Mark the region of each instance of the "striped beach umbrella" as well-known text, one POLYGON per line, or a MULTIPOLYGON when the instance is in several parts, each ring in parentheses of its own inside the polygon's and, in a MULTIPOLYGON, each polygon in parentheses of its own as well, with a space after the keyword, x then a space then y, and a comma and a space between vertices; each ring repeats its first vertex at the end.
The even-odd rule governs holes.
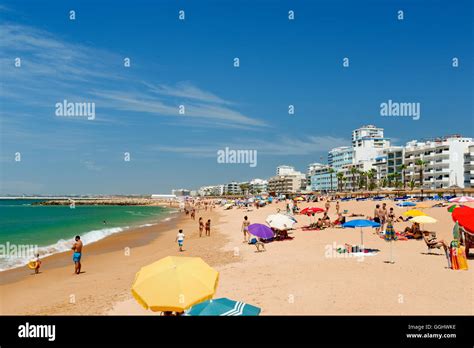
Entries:
POLYGON ((193 316, 255 316, 260 315, 261 309, 255 306, 238 301, 236 301, 226 298, 219 298, 206 301, 198 304, 189 309, 186 313, 186 315, 193 316))
POLYGON ((460 197, 456 197, 448 200, 450 201, 448 202, 459 203, 474 202, 474 198, 472 197, 467 196, 464 196, 460 197))

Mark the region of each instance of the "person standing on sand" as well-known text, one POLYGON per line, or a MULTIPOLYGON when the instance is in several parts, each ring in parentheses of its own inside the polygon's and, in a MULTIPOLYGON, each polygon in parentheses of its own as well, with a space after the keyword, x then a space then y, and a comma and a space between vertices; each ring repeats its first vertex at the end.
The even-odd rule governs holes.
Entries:
POLYGON ((336 212, 339 217, 340 209, 340 204, 338 200, 336 203, 336 212))
POLYGON ((195 219, 195 209, 193 208, 191 212, 191 217, 194 221, 195 219))
MULTIPOLYGON (((373 222, 380 223, 379 213, 380 207, 380 206, 381 205, 377 204, 374 210, 373 222)), ((376 228, 376 232, 377 234, 380 233, 380 226, 376 228)))
POLYGON ((180 253, 181 252, 183 252, 183 245, 185 236, 182 229, 180 229, 178 233, 175 241, 178 243, 180 253))
POLYGON ((202 217, 200 217, 199 220, 199 237, 203 236, 202 235, 202 233, 204 229, 204 223, 202 217))
POLYGON ((75 264, 75 274, 80 274, 81 268, 81 263, 80 261, 82 256, 82 252, 83 244, 81 240, 79 235, 78 234, 75 238, 75 242, 71 248, 74 252, 73 256, 73 260, 75 264))
POLYGON ((328 213, 330 208, 330 202, 329 198, 328 198, 325 204, 326 213, 328 213))
POLYGON ((249 221, 247 216, 244 216, 244 219, 242 225, 242 231, 244 235, 244 239, 243 243, 248 242, 249 237, 250 239, 250 234, 248 230, 248 226, 250 225, 250 221, 249 221))
POLYGON ((379 231, 382 232, 384 231, 384 226, 386 219, 386 209, 384 208, 385 204, 385 203, 377 210, 379 219, 380 227, 379 231))
POLYGON ((210 236, 211 221, 209 218, 207 222, 206 221, 205 230, 206 236, 210 236))

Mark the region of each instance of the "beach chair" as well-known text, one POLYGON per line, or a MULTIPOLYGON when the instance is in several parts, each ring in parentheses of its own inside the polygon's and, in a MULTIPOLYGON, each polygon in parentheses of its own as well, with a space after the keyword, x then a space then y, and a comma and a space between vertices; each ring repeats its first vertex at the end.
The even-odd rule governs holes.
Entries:
POLYGON ((430 232, 428 233, 423 233, 423 239, 428 249, 427 250, 427 254, 438 254, 438 255, 440 254, 431 252, 437 249, 438 249, 439 251, 442 246, 438 244, 434 244, 429 242, 428 234, 431 238, 435 238, 436 237, 436 233, 434 232, 430 232))

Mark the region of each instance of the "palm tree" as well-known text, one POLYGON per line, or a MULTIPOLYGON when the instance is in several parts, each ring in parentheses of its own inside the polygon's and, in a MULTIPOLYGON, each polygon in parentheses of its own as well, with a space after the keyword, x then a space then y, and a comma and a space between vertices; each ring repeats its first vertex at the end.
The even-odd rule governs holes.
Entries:
POLYGON ((373 168, 367 172, 367 180, 368 178, 367 186, 368 190, 369 189, 369 184, 371 188, 372 186, 373 188, 373 181, 375 177, 376 173, 376 170, 373 168))
POLYGON ((379 186, 380 184, 380 187, 386 187, 387 185, 387 179, 388 178, 384 177, 380 180, 379 186))
POLYGON ((338 172, 336 175, 338 182, 338 189, 339 187, 340 191, 342 191, 342 187, 344 176, 343 172, 338 172))
POLYGON ((412 179, 411 181, 410 179, 409 185, 411 190, 412 190, 414 189, 416 185, 414 179, 412 179))
POLYGON ((347 178, 342 175, 342 180, 341 178, 342 182, 342 186, 345 190, 346 186, 347 178))
POLYGON ((421 159, 417 159, 415 163, 418 167, 419 165, 419 172, 420 184, 420 188, 424 187, 423 186, 423 180, 424 166, 428 163, 424 161, 421 159))
POLYGON ((352 168, 351 166, 350 172, 352 176, 352 190, 355 191, 355 185, 356 187, 355 182, 356 182, 355 175, 359 172, 357 168, 354 165, 352 168))
POLYGON ((249 184, 245 183, 241 184, 239 186, 243 194, 246 195, 248 190, 250 186, 249 184))
POLYGON ((335 173, 335 171, 331 166, 328 170, 328 172, 330 176, 330 191, 334 190, 333 189, 333 173, 335 173))
POLYGON ((397 168, 401 171, 403 184, 403 188, 405 191, 406 187, 405 170, 407 169, 407 165, 405 164, 403 164, 401 165, 397 168))
POLYGON ((398 188, 399 188, 399 186, 401 185, 401 181, 400 183, 399 179, 401 176, 401 174, 397 172, 395 172, 394 175, 395 183, 395 187, 398 188))
POLYGON ((391 173, 387 175, 388 187, 391 187, 392 186, 392 182, 395 176, 395 174, 393 173, 391 173))

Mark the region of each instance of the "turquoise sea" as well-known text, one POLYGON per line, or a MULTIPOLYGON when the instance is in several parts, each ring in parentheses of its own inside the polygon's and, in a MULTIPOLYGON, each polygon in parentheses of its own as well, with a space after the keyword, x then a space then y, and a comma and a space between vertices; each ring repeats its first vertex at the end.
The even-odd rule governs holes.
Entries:
MULTIPOLYGON (((49 206, 31 205, 40 200, 22 199, 0 199, 0 246, 8 246, 12 250, 12 245, 33 245, 38 247, 38 252, 43 256, 65 251, 70 249, 74 236, 79 234, 86 245, 104 238, 112 234, 121 232, 131 227, 144 226, 157 223, 170 217, 172 211, 166 208, 151 206, 86 206, 76 205, 73 209, 68 206, 49 206)), ((0 252, 0 271, 25 265, 30 260, 32 256, 24 256, 5 253, 5 247, 0 252)))

